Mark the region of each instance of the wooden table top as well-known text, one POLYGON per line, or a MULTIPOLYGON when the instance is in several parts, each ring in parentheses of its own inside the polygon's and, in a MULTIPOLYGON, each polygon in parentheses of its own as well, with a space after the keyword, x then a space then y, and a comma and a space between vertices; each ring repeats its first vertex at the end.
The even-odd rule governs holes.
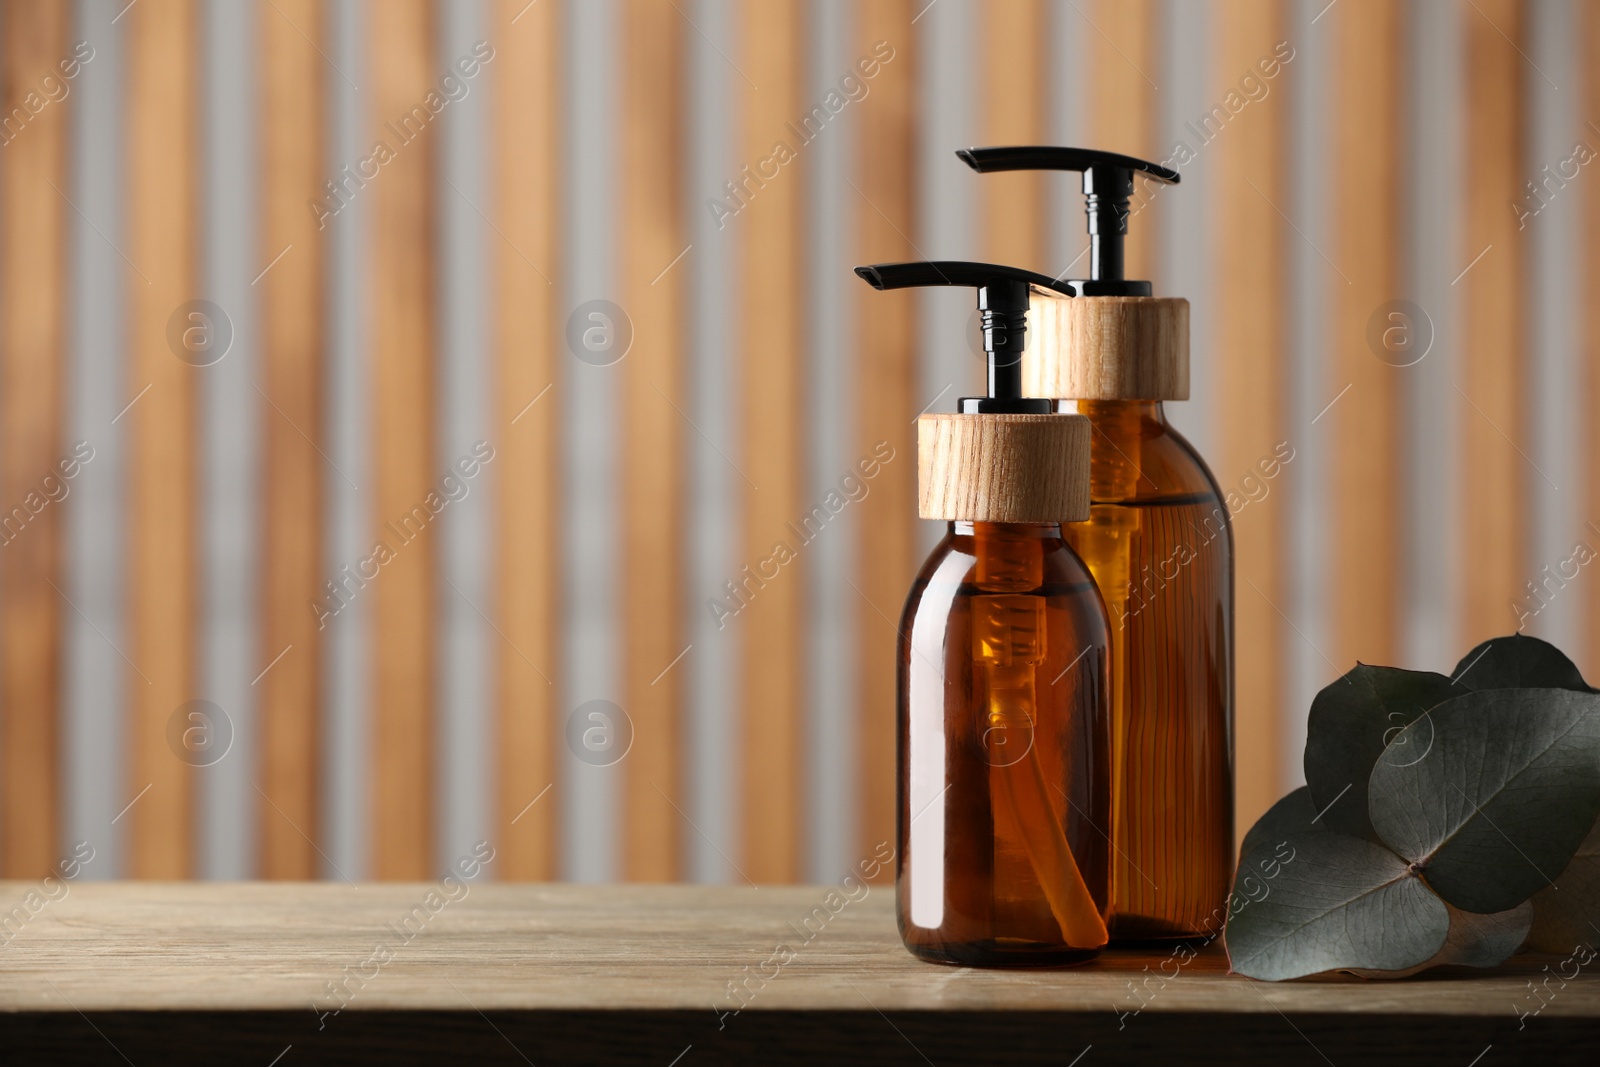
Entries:
POLYGON ((215 1050, 285 1051, 282 1067, 301 1062, 356 1062, 373 1041, 398 1055, 437 1046, 459 1053, 482 1040, 484 1062, 605 1062, 637 1057, 666 1066, 684 1048, 683 1067, 704 1062, 807 1062, 847 1053, 894 1062, 1071 1062, 1132 1062, 1174 1045, 1192 1062, 1232 1062, 1243 1048, 1285 1052, 1311 1063, 1449 1046, 1462 1067, 1487 1046, 1481 1066, 1534 1056, 1550 1064, 1579 1047, 1591 1063, 1600 1026, 1600 979, 1587 972, 1563 979, 1556 959, 1524 957, 1490 973, 1454 969, 1397 982, 1335 977, 1267 985, 1229 974, 1219 945, 1186 962, 1169 951, 1110 951, 1093 964, 1058 970, 979 970, 920 963, 903 949, 894 928, 891 888, 517 885, 281 883, 55 883, 56 900, 37 883, 0 882, 0 996, 0 1030, 10 1028, 44 1056, 71 1048, 142 1061, 124 1045, 175 1063, 162 1034, 215 1050))

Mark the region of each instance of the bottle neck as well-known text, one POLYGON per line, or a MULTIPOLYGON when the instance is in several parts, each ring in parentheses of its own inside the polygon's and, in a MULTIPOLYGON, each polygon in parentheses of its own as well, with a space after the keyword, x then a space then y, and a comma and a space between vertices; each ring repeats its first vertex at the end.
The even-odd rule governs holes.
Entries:
POLYGON ((1061 537, 1061 527, 1059 523, 1009 523, 950 521, 949 532, 954 535, 967 537, 980 536, 997 539, 1040 540, 1061 537))
POLYGON ((1077 414, 1082 414, 1098 424, 1116 424, 1149 422, 1164 426, 1168 424, 1162 400, 1078 400, 1070 402, 1077 414))
POLYGON ((1081 400, 1076 403, 1077 411, 1088 418, 1092 427, 1090 493, 1095 502, 1128 500, 1139 495, 1140 483, 1153 486, 1143 473, 1144 449, 1147 441, 1167 435, 1169 430, 1162 402, 1158 400, 1081 400))

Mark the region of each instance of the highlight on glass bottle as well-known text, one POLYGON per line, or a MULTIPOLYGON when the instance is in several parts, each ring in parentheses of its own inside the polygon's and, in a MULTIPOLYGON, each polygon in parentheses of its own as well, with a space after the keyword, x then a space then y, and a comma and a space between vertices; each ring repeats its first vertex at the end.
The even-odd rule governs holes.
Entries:
POLYGON ((859 275, 880 290, 931 284, 976 287, 989 366, 989 396, 961 399, 959 413, 923 415, 918 421, 919 514, 950 525, 914 583, 902 615, 898 670, 898 920, 903 941, 914 954, 933 961, 980 965, 1063 964, 1089 959, 1106 943, 1110 869, 1108 630, 1105 609, 1088 570, 1062 536, 1060 523, 1088 517, 1089 424, 1082 416, 1058 413, 1051 401, 1023 399, 1020 379, 1030 287, 1065 292, 1048 276, 985 264, 937 262, 858 267, 859 275))
POLYGON ((1104 597, 1111 622, 1113 901, 1109 927, 1114 940, 1139 941, 1214 935, 1221 928, 1233 865, 1233 576, 1231 523, 1216 482, 1196 452, 1166 420, 1162 401, 1188 399, 1188 302, 1152 295, 1150 282, 1124 278, 1123 249, 1135 174, 1174 184, 1179 174, 1147 161, 1085 149, 1023 146, 970 149, 957 154, 977 171, 1048 169, 1082 171, 1091 243, 1090 277, 1066 282, 1074 300, 1042 295, 1033 308, 1035 342, 1023 360, 1024 393, 1070 401, 1093 424, 1090 520, 1063 527, 1065 537, 1089 567, 1104 597))

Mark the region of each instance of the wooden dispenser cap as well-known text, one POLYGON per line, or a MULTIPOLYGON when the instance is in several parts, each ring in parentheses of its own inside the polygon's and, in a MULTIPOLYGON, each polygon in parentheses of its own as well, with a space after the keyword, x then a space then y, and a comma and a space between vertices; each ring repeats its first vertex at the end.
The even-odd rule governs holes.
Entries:
POLYGON ((1075 522, 1087 520, 1090 513, 1089 475, 1091 427, 1086 417, 1070 414, 925 414, 918 419, 919 514, 922 518, 949 521, 1032 523, 1075 522))
POLYGON ((1189 396, 1189 304, 1183 298, 1106 296, 1066 298, 1035 289, 1032 294, 1029 344, 1023 356, 1023 390, 1027 396, 1079 400, 1186 400, 1189 396))

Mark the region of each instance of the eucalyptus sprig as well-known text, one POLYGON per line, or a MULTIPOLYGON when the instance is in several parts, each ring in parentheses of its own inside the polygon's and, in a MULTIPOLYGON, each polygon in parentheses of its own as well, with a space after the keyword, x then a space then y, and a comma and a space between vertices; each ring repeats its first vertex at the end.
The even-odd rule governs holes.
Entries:
POLYGON ((1487 641, 1466 655, 1451 676, 1361 664, 1319 692, 1310 710, 1304 762, 1307 785, 1277 802, 1246 835, 1236 881, 1274 858, 1286 841, 1295 859, 1281 868, 1268 894, 1228 922, 1225 938, 1233 970, 1256 979, 1281 980, 1344 968, 1371 977, 1401 977, 1440 964, 1493 967, 1523 948, 1563 953, 1600 935, 1600 692, 1589 687, 1575 665, 1553 645, 1522 634, 1487 641))

